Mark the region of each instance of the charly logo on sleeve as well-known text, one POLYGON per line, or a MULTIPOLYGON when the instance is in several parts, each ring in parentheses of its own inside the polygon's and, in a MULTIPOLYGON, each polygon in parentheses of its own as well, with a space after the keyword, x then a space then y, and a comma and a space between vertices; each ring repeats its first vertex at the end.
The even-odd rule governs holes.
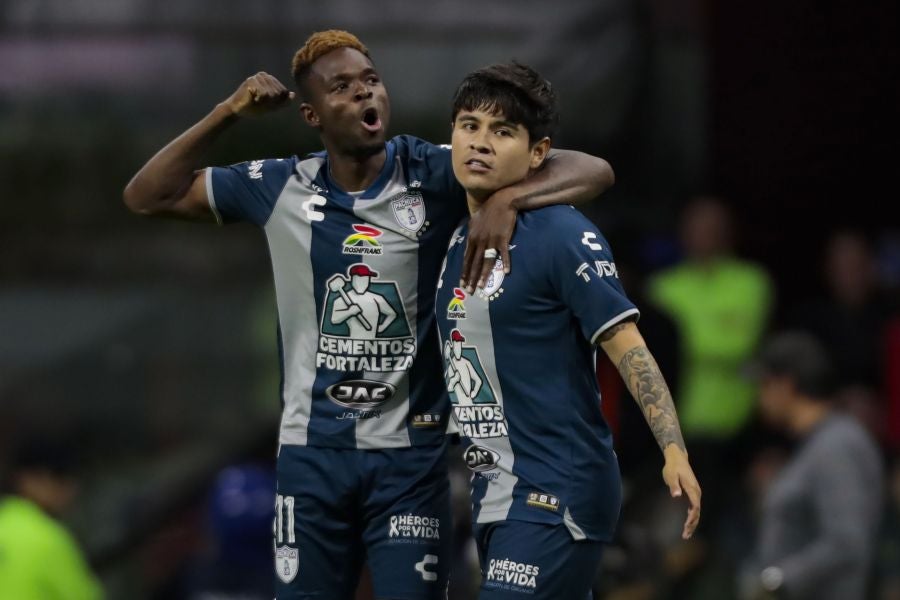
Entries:
POLYGON ((416 344, 396 282, 380 280, 378 274, 363 262, 348 267, 346 276, 340 273, 335 274, 327 280, 316 363, 316 367, 343 372, 354 371, 385 372, 404 371, 410 368, 416 351, 416 344))
POLYGON ((489 379, 485 373, 475 346, 465 345, 465 336, 457 329, 453 329, 444 345, 443 352, 445 367, 444 374, 454 413, 462 435, 471 439, 498 437, 508 436, 508 429, 502 408, 499 405, 489 379))

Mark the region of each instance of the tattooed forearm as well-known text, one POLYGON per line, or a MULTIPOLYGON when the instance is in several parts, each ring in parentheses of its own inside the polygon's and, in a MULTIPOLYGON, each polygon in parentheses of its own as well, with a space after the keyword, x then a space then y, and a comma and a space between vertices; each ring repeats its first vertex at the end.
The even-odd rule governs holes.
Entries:
POLYGON ((613 326, 602 332, 596 342, 597 343, 603 343, 608 341, 617 335, 616 334, 632 325, 634 321, 627 321, 613 326))
POLYGON ((618 369, 630 392, 640 406, 658 444, 663 451, 670 444, 675 443, 680 449, 685 450, 685 446, 670 392, 655 360, 645 346, 638 346, 626 353, 619 362, 618 369))

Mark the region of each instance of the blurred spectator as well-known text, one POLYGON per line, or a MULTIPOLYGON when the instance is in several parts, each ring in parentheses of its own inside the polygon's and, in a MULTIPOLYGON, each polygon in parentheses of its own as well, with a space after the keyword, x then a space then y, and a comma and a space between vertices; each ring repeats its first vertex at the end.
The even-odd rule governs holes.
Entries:
POLYGON ((765 270, 732 256, 732 227, 729 212, 722 202, 716 198, 702 197, 691 201, 683 216, 681 235, 685 258, 682 263, 656 275, 649 281, 649 298, 674 318, 680 329, 683 352, 683 371, 676 399, 685 436, 689 440, 728 440, 747 423, 752 412, 753 386, 740 376, 740 367, 753 353, 766 323, 772 298, 771 283, 765 270))
POLYGON ((878 600, 900 600, 900 460, 895 460, 891 473, 887 507, 879 538, 876 568, 877 582, 877 591, 874 597, 878 600))
POLYGON ((229 467, 220 472, 212 488, 208 509, 213 545, 212 552, 194 568, 192 591, 188 596, 191 600, 215 599, 265 600, 274 597, 272 534, 272 525, 275 515, 275 473, 272 465, 254 464, 242 464, 229 467))
POLYGON ((798 441, 798 447, 770 484, 764 498, 758 540, 758 563, 744 583, 743 596, 753 598, 779 598, 819 600, 855 600, 864 598, 882 506, 883 469, 880 452, 868 432, 853 419, 835 412, 830 404, 832 371, 825 349, 813 336, 802 332, 787 332, 774 337, 767 343, 753 367, 760 382, 760 406, 764 419, 773 426, 782 429, 798 441))
POLYGON ((720 588, 734 570, 726 553, 709 551, 725 542, 717 538, 724 534, 739 500, 739 479, 744 459, 746 427, 753 413, 754 385, 741 375, 741 368, 754 352, 766 326, 772 301, 772 286, 768 274, 760 267, 732 256, 733 231, 730 212, 719 198, 700 197, 692 200, 683 213, 680 232, 684 258, 682 262, 651 277, 648 283, 648 298, 673 318, 679 330, 681 345, 681 372, 675 398, 679 416, 696 474, 704 490, 704 515, 697 535, 688 543, 679 542, 665 549, 667 563, 677 565, 677 569, 670 569, 670 598, 717 598, 718 591, 708 596, 707 590, 720 588))
POLYGON ((76 542, 70 533, 57 519, 70 507, 77 493, 77 484, 74 474, 73 448, 57 442, 31 439, 14 449, 9 471, 8 494, 0 499, 0 598, 20 600, 94 600, 104 597, 101 585, 89 568, 76 542))
POLYGON ((837 377, 835 382, 839 391, 856 385, 872 389, 881 389, 884 362, 883 347, 884 328, 891 313, 888 301, 879 293, 876 264, 869 244, 865 237, 855 232, 839 232, 830 238, 826 247, 823 268, 827 296, 803 304, 790 319, 792 327, 808 331, 825 344, 833 358, 837 377))
POLYGON ((895 451, 900 451, 900 317, 894 317, 886 327, 886 334, 885 353, 888 361, 885 367, 886 372, 885 391, 886 405, 887 403, 885 432, 887 445, 895 451))

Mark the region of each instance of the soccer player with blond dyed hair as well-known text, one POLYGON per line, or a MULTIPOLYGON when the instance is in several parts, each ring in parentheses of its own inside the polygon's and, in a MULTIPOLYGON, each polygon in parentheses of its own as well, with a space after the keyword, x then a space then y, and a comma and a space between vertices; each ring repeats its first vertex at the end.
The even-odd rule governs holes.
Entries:
MULTIPOLYGON (((351 599, 364 557, 371 567, 376 597, 382 600, 420 600, 445 597, 449 566, 450 514, 445 442, 449 407, 433 313, 434 296, 441 261, 455 226, 466 212, 465 194, 453 176, 449 150, 408 135, 386 138, 390 117, 389 97, 366 47, 351 33, 331 30, 313 34, 293 58, 292 73, 298 89, 301 118, 318 133, 325 150, 304 158, 256 160, 227 167, 201 168, 203 153, 222 131, 249 116, 262 115, 291 104, 296 95, 266 72, 251 76, 223 103, 151 158, 125 188, 125 202, 135 213, 216 222, 249 221, 264 230, 270 251, 277 301, 283 401, 276 499, 275 562, 277 598, 351 599), (376 311, 360 305, 361 286, 382 305, 376 311)), ((606 161, 575 152, 558 152, 534 177, 499 191, 486 204, 481 235, 474 235, 471 286, 489 272, 497 255, 505 257, 517 210, 596 196, 613 182, 606 161)))

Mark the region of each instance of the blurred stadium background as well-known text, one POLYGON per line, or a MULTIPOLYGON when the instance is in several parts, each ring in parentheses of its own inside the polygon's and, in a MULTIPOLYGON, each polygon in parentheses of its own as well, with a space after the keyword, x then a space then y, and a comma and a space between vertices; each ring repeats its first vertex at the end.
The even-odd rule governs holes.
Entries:
MULTIPOLYGON (((220 547, 256 521, 247 499, 266 487, 279 410, 270 269, 263 239, 252 227, 221 228, 143 220, 128 214, 121 201, 121 188, 151 154, 226 97, 248 75, 264 69, 288 84, 291 56, 311 31, 335 27, 353 31, 369 46, 391 95, 394 133, 412 133, 438 143, 448 139, 449 100, 456 83, 472 68, 514 57, 534 66, 553 82, 562 98, 562 125, 557 145, 606 157, 618 173, 615 189, 584 209, 611 240, 630 292, 641 298, 646 278, 680 261, 678 217, 691 197, 711 193, 723 199, 733 216, 737 254, 767 272, 775 293, 762 330, 815 323, 803 307, 840 307, 844 296, 863 297, 828 343, 864 367, 846 381, 844 405, 869 424, 890 460, 900 442, 900 357, 896 303, 900 280, 900 231, 896 190, 899 12, 896 3, 663 0, 457 0, 453 3, 349 0, 182 0, 3 0, 0 7, 0 462, 15 436, 38 431, 77 440, 82 492, 66 518, 103 581, 110 598, 198 598, 220 547)), ((670 529, 681 518, 644 505, 662 490, 658 452, 629 438, 627 407, 609 390, 630 503, 622 520, 621 539, 607 556, 604 598, 733 598, 740 562, 752 551, 753 509, 722 501, 721 518, 735 526, 724 536, 708 529, 690 546, 675 542, 670 529)), ((210 165, 315 151, 319 142, 290 109, 275 116, 239 124, 222 137, 209 156, 210 165)), ((717 466, 751 498, 760 492, 771 436, 751 418, 734 438, 741 451, 735 460, 717 466)), ((900 486, 894 485, 872 580, 872 598, 900 598, 900 486)), ((462 532, 459 574, 450 591, 454 599, 474 598, 462 532)), ((686 362, 675 330, 670 352, 673 366, 686 362)), ((269 565, 239 555, 236 559, 268 576, 269 565)), ((465 513, 465 474, 459 471, 460 515, 465 513)))

